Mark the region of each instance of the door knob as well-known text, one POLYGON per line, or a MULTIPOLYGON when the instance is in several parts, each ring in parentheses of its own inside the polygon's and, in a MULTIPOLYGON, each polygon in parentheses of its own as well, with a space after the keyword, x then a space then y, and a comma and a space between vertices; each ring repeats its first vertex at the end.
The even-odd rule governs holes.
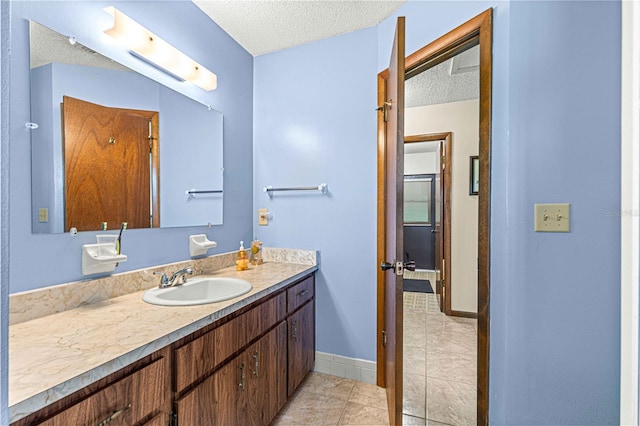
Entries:
POLYGON ((381 270, 384 271, 395 268, 395 263, 390 263, 382 261, 381 264, 381 270))
POLYGON ((416 266, 414 261, 400 262, 390 263, 382 261, 381 264, 381 270, 385 271, 390 269, 394 270, 395 275, 403 275, 403 270, 406 269, 410 271, 415 271, 416 266))

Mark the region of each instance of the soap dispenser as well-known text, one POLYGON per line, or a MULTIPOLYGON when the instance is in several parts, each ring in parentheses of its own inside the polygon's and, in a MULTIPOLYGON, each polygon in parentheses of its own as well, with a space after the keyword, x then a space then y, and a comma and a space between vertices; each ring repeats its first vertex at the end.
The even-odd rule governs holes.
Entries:
POLYGON ((247 270, 249 269, 248 265, 249 261, 244 247, 243 245, 243 241, 240 241, 240 247, 237 255, 236 266, 236 270, 238 271, 247 270))

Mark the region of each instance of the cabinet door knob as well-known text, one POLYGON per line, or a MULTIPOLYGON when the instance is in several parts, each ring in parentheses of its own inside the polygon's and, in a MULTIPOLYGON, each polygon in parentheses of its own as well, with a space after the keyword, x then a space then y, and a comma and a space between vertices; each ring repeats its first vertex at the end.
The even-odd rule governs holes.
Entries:
POLYGON ((128 404, 128 405, 120 409, 115 411, 108 417, 103 420, 96 425, 98 426, 104 426, 108 424, 119 417, 131 408, 131 404, 128 404))
POLYGON ((292 324, 293 328, 292 333, 292 338, 293 340, 297 340, 297 320, 293 319, 295 320, 292 320, 292 324))
POLYGON ((254 376, 258 377, 259 363, 259 353, 257 349, 253 355, 254 361, 254 373, 253 371, 254 376))

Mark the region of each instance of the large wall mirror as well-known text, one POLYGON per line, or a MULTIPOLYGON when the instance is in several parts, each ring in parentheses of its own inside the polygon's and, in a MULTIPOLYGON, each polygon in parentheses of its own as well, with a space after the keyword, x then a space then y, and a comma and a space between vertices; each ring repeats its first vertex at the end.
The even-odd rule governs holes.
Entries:
POLYGON ((32 171, 32 229, 34 233, 64 233, 75 227, 78 231, 93 231, 118 228, 126 221, 128 229, 223 224, 223 117, 221 113, 125 67, 84 46, 74 39, 60 34, 31 20, 30 26, 31 121, 38 126, 31 129, 32 171))

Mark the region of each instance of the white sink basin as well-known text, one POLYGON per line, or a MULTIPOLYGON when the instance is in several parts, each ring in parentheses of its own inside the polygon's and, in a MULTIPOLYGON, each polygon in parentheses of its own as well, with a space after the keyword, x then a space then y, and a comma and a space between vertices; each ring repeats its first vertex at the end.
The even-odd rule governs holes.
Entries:
POLYGON ((143 300, 148 303, 157 305, 176 306, 197 305, 218 302, 234 298, 249 292, 252 288, 252 284, 243 279, 219 277, 205 277, 199 278, 195 277, 183 285, 161 289, 156 287, 145 291, 143 295, 143 300))

